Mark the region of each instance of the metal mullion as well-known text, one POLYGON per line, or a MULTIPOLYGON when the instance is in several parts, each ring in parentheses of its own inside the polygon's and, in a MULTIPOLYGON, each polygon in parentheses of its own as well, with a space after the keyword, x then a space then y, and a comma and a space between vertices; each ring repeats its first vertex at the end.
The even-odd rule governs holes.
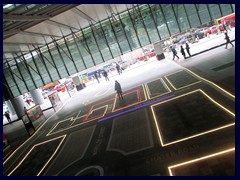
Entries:
POLYGON ((9 70, 10 73, 15 84, 20 94, 21 94, 20 88, 19 87, 14 76, 13 77, 13 73, 8 63, 7 61, 7 63, 9 70))
POLYGON ((166 20, 165 15, 163 11, 162 7, 159 3, 160 11, 162 12, 163 18, 167 27, 168 32, 171 37, 171 32, 170 31, 166 20))
POLYGON ((104 32, 103 29, 101 22, 99 21, 100 26, 102 31, 103 36, 107 46, 108 46, 108 48, 113 59, 114 57, 111 50, 111 49, 109 45, 104 32))
POLYGON ((220 4, 218 4, 219 9, 221 14, 221 17, 223 17, 223 15, 220 4))
MULTIPOLYGON (((29 91, 29 89, 25 81, 25 82, 22 74, 19 68, 18 65, 16 58, 13 59, 15 60, 16 63, 16 66, 18 70, 21 77, 21 78, 17 77, 22 80, 26 88, 29 91), (22 78, 22 79, 21 79, 22 78)), ((15 73, 14 74, 16 75, 15 73)))
POLYGON ((26 68, 27 71, 27 70, 36 89, 37 87, 33 78, 33 77, 30 71, 26 62, 26 60, 24 56, 22 53, 23 61, 20 61, 24 63, 25 66, 24 67, 26 68), (26 67, 25 67, 26 66, 26 67))
POLYGON ((53 81, 49 71, 44 60, 42 56, 42 53, 38 53, 40 52, 40 48, 38 46, 38 50, 36 50, 37 54, 39 58, 42 62, 48 74, 48 76, 49 76, 51 81, 53 81))
POLYGON ((139 39, 138 34, 138 33, 134 24, 132 20, 131 13, 130 15, 129 9, 127 6, 127 11, 130 18, 131 23, 132 23, 133 28, 136 34, 137 39, 140 46, 141 48, 142 46, 142 45, 139 39))
POLYGON ((97 42, 94 31, 92 28, 92 25, 90 25, 90 26, 92 33, 94 39, 100 54, 102 58, 103 62, 105 62, 101 51, 97 42))
POLYGON ((7 87, 8 91, 7 95, 8 93, 10 98, 11 97, 10 99, 14 98, 14 96, 8 83, 6 79, 4 73, 3 75, 3 85, 5 85, 7 87), (11 94, 9 94, 9 93, 10 93, 11 94))
POLYGON ((131 46, 128 38, 127 37, 125 30, 122 26, 122 24, 123 24, 119 13, 117 9, 116 7, 118 17, 120 21, 120 25, 123 31, 124 35, 127 40, 129 46, 132 52, 132 47, 131 46))
POLYGON ((50 55, 52 61, 54 65, 53 66, 56 70, 58 74, 59 78, 61 78, 61 76, 56 65, 50 50, 48 44, 46 44, 47 46, 48 51, 50 55))
POLYGON ((201 18, 200 18, 198 9, 199 7, 197 9, 197 5, 195 3, 194 5, 196 9, 197 13, 197 14, 200 24, 202 24, 201 18))
POLYGON ((160 33, 159 35, 159 31, 158 31, 156 22, 152 12, 151 6, 148 4, 148 7, 150 11, 151 16, 153 20, 156 30, 160 40, 162 39, 160 33))
MULTIPOLYGON (((73 62, 73 61, 72 57, 69 57, 69 56, 60 45, 57 44, 57 45, 63 52, 69 59, 73 62)), ((65 40, 65 38, 63 39, 65 40)), ((66 42, 67 41, 65 41, 65 42, 66 42)))
POLYGON ((138 5, 137 6, 138 12, 140 12, 140 15, 139 13, 141 20, 142 18, 142 22, 141 22, 143 25, 148 38, 148 39, 151 44, 151 41, 147 30, 146 27, 144 20, 142 16, 141 10, 140 9, 138 5))
POLYGON ((31 57, 32 55, 33 62, 38 72, 38 76, 39 75, 43 85, 44 83, 45 85, 45 82, 41 75, 41 74, 35 61, 35 59, 32 53, 32 51, 30 51, 31 57))
POLYGON ((183 8, 185 12, 185 14, 187 18, 188 23, 190 28, 192 28, 191 24, 189 20, 187 12, 184 4, 183 3, 183 8))
POLYGON ((81 31, 82 33, 83 39, 87 47, 89 53, 95 66, 96 66, 96 64, 93 58, 91 52, 90 54, 90 50, 87 42, 83 31, 81 27, 81 31))
POLYGON ((211 21, 213 21, 211 13, 209 8, 209 4, 206 4, 207 8, 210 18, 211 21))
POLYGON ((65 36, 63 36, 64 40, 66 46, 72 61, 74 65, 76 71, 78 72, 78 70, 74 60, 72 56, 69 48, 66 40, 65 36))
POLYGON ((108 18, 108 19, 110 23, 113 33, 117 43, 120 50, 120 53, 123 54, 121 48, 117 37, 115 33, 115 31, 113 27, 112 23, 109 17, 108 18))
POLYGON ((72 29, 71 31, 74 37, 75 35, 76 38, 73 38, 76 46, 79 54, 85 67, 86 70, 87 68, 87 67, 85 63, 82 55, 78 46, 76 39, 77 38, 79 40, 77 36, 76 37, 75 33, 73 33, 72 29))
POLYGON ((233 5, 234 4, 230 4, 231 9, 232 13, 234 12, 233 5))
POLYGON ((176 14, 172 3, 171 6, 171 7, 173 11, 176 22, 179 30, 180 33, 181 31, 181 29, 178 22, 176 14))
POLYGON ((69 72, 64 61, 60 51, 57 43, 55 39, 53 39, 53 36, 52 38, 54 41, 54 43, 59 54, 61 60, 65 68, 68 75, 69 76, 70 76, 69 72))

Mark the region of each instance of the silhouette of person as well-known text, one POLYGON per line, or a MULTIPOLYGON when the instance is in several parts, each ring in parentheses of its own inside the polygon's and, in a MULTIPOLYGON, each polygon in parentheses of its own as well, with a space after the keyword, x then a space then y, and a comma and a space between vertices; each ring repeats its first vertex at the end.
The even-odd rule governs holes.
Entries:
POLYGON ((185 57, 183 58, 186 59, 186 57, 184 49, 182 45, 179 47, 181 48, 180 50, 181 54, 185 57))
POLYGON ((96 70, 94 73, 95 80, 96 78, 98 82, 99 84, 98 74, 96 70))
POLYGON ((189 56, 191 56, 190 51, 189 50, 190 48, 187 42, 186 44, 186 48, 185 48, 189 56))
POLYGON ((119 74, 119 76, 122 72, 120 65, 116 63, 116 68, 119 74))
POLYGON ((229 43, 232 45, 233 48, 235 46, 232 44, 228 35, 226 31, 225 34, 226 46, 225 48, 226 50, 229 43))
POLYGON ((178 55, 177 57, 177 52, 175 48, 172 46, 171 45, 171 50, 173 54, 173 61, 175 58, 175 56, 179 59, 178 55))
POLYGON ((119 82, 116 80, 115 83, 115 89, 117 92, 117 94, 120 101, 120 98, 123 99, 121 86, 119 82))
POLYGON ((105 76, 106 81, 109 81, 107 70, 106 72, 104 69, 103 74, 104 78, 105 76))
POLYGON ((7 119, 9 123, 11 123, 10 114, 7 110, 5 113, 6 114, 4 114, 7 119))

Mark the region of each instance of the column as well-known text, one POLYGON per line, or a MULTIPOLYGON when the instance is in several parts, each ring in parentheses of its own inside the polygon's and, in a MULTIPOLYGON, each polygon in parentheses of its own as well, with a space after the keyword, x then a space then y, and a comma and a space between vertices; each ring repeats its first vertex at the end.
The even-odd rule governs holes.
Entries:
POLYGON ((9 112, 10 110, 11 115, 15 115, 16 113, 12 104, 10 100, 6 101, 5 100, 7 107, 8 105, 9 112))
POLYGON ((30 94, 35 104, 39 104, 40 105, 44 103, 44 99, 42 95, 42 91, 40 89, 36 89, 31 91, 30 90, 30 94))
POLYGON ((154 44, 154 48, 156 53, 157 60, 160 60, 165 59, 165 55, 164 55, 162 46, 161 42, 156 43, 154 44))
POLYGON ((23 95, 21 95, 12 99, 9 100, 11 101, 13 108, 14 106, 14 109, 18 117, 19 118, 20 118, 24 115, 25 115, 24 109, 25 105, 23 98, 23 95))

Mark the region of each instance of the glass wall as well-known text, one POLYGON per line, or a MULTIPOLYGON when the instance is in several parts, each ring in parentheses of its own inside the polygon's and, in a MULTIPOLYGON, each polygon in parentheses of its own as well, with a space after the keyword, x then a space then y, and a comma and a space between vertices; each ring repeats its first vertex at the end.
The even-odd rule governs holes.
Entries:
POLYGON ((233 13, 235 10, 235 4, 140 4, 126 5, 126 10, 120 14, 116 14, 81 30, 49 44, 45 47, 38 48, 37 51, 32 51, 29 59, 21 58, 17 66, 6 63, 4 67, 4 76, 14 96, 17 96, 28 91, 42 86, 56 80, 63 78, 107 61, 131 51, 158 41, 166 39, 173 35, 184 33, 190 29, 205 24, 209 24, 219 17, 233 13))

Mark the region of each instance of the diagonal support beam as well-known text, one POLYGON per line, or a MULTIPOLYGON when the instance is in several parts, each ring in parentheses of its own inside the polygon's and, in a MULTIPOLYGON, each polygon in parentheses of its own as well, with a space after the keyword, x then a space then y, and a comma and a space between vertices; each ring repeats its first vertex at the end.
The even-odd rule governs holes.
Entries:
POLYGON ((85 19, 89 21, 93 21, 97 23, 94 19, 89 16, 77 8, 73 8, 71 11, 85 19))
POLYGON ((10 45, 8 46, 15 45, 46 45, 42 43, 32 43, 18 42, 3 42, 5 46, 6 45, 10 45))
POLYGON ((72 27, 68 25, 64 24, 51 20, 48 20, 43 22, 45 23, 59 27, 62 27, 69 30, 70 29, 74 29, 78 31, 81 30, 74 27, 72 27))

